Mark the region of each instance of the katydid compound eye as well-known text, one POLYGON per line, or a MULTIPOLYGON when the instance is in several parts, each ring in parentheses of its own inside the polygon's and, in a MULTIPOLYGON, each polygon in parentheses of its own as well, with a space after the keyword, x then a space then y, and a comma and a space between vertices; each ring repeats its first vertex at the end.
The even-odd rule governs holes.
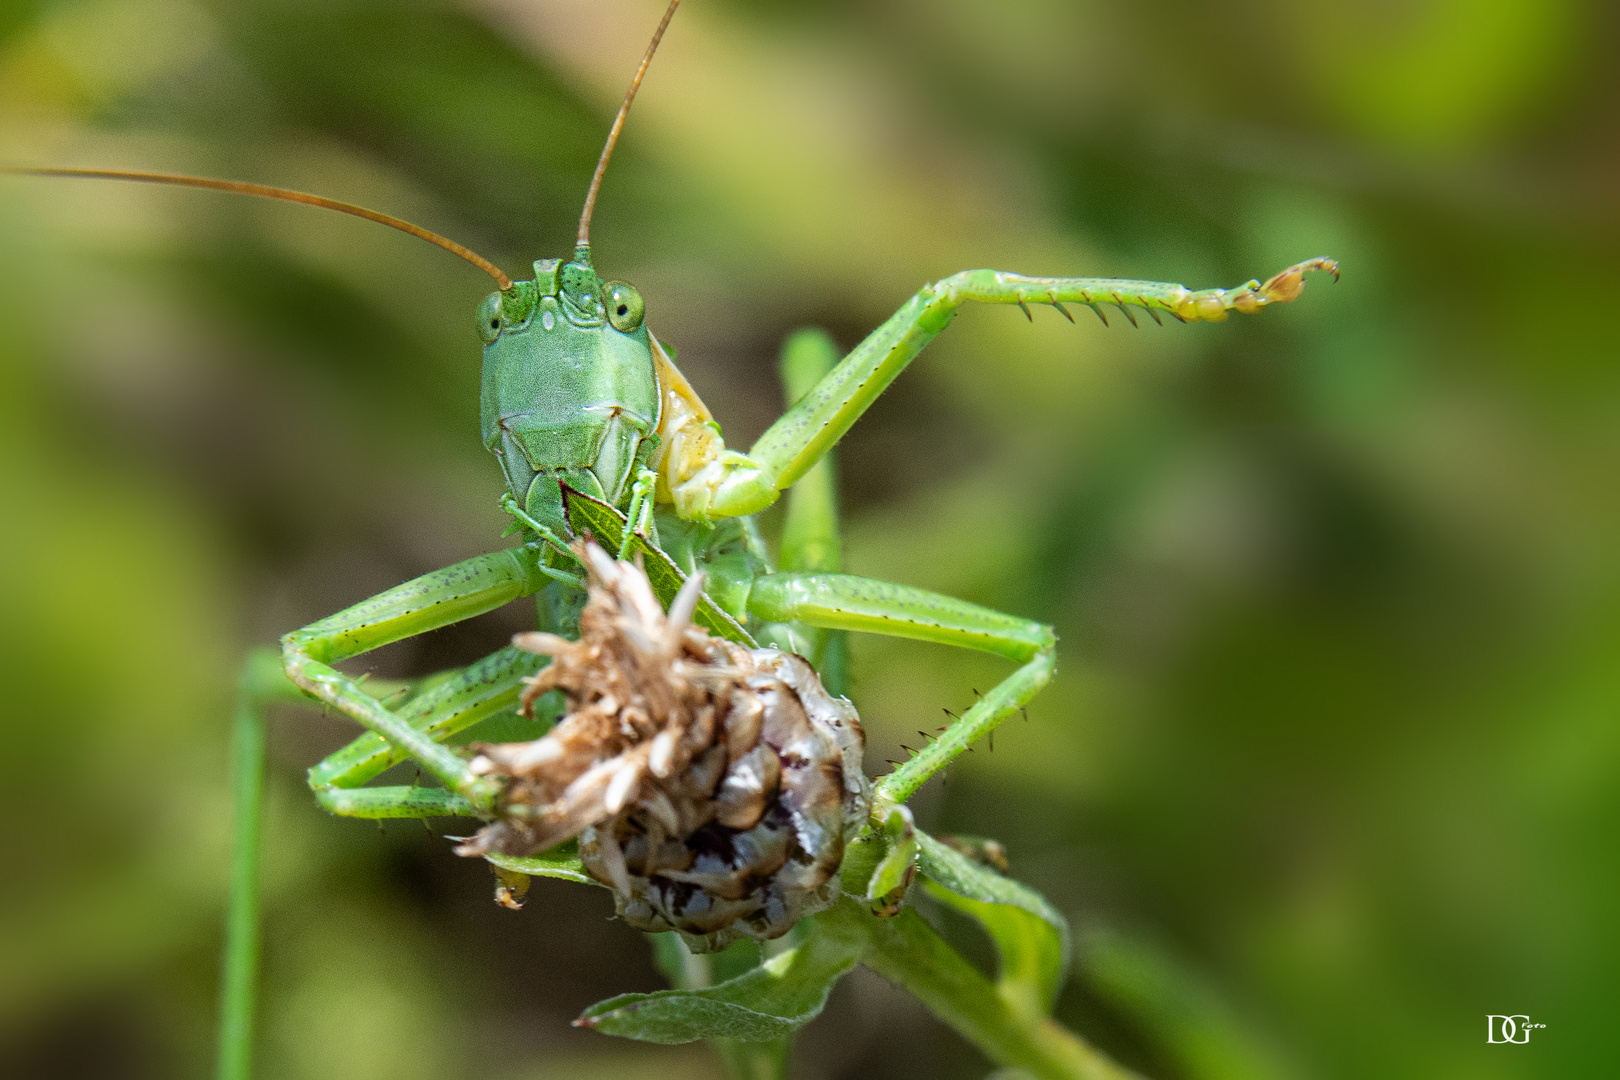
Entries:
POLYGON ((491 344, 499 337, 501 329, 501 293, 491 293, 479 306, 477 318, 477 326, 480 337, 485 344, 491 344))
POLYGON ((627 283, 619 282, 609 282, 604 285, 603 290, 607 319, 616 330, 629 333, 640 327, 644 317, 644 303, 638 291, 627 283))

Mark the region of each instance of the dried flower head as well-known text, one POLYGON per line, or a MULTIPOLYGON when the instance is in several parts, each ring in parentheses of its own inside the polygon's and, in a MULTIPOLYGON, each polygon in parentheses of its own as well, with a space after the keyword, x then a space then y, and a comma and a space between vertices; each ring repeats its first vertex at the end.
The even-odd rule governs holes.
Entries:
POLYGON ((546 633, 519 634, 514 644, 553 659, 523 692, 523 708, 554 687, 566 693, 569 711, 549 734, 532 742, 477 746, 472 770, 504 780, 499 818, 458 849, 463 854, 531 854, 578 835, 581 859, 592 876, 615 891, 619 914, 642 931, 680 930, 714 949, 744 934, 772 939, 833 899, 846 837, 863 823, 870 804, 870 787, 860 766, 865 737, 851 703, 827 694, 813 669, 800 657, 771 648, 747 649, 691 624, 702 576, 690 578, 665 616, 641 568, 612 558, 587 538, 574 546, 591 577, 577 643, 546 633))

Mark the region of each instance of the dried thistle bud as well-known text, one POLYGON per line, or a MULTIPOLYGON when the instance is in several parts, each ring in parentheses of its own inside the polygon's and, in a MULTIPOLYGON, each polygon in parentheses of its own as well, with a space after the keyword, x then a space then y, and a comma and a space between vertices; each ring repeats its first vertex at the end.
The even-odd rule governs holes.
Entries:
POLYGON ((524 689, 523 710, 554 687, 567 695, 568 713, 545 737, 531 742, 476 746, 472 770, 504 781, 499 817, 457 850, 466 855, 535 853, 578 835, 581 859, 592 876, 615 891, 619 915, 646 932, 678 930, 715 949, 744 934, 772 939, 835 898, 845 841, 865 821, 871 797, 861 765, 865 737, 851 703, 828 695, 806 660, 775 649, 747 649, 690 624, 701 586, 700 575, 688 581, 665 616, 640 568, 614 560, 588 539, 574 547, 590 575, 578 642, 543 633, 519 634, 514 644, 553 659, 524 689))

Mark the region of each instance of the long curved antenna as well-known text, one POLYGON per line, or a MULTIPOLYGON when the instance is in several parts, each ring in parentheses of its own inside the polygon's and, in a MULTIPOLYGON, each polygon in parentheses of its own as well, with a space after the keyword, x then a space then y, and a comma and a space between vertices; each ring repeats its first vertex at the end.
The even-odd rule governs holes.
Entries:
POLYGON ((208 178, 177 174, 95 169, 0 166, 0 173, 41 176, 118 180, 195 187, 300 203, 348 214, 390 227, 431 243, 464 259, 493 277, 503 291, 512 287, 512 280, 494 264, 461 244, 402 219, 363 207, 307 193, 248 182, 208 178))
POLYGON ((606 168, 626 118, 646 71, 681 0, 672 0, 657 28, 634 76, 612 126, 590 183, 579 224, 577 245, 588 248, 590 224, 599 190, 606 168))

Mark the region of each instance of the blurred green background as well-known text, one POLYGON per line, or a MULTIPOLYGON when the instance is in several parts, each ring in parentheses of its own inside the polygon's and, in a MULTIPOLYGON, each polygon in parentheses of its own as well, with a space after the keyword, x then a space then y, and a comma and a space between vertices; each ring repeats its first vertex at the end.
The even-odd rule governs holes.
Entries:
MULTIPOLYGON (((1615 7, 1572 0, 1258 0, 1242 5, 1072 0, 690 0, 673 25, 606 182, 594 231, 599 268, 640 286, 654 327, 741 447, 780 411, 774 350, 791 327, 820 323, 849 347, 923 282, 969 266, 1233 285, 1320 253, 1343 260, 1343 283, 1313 278, 1301 303, 1219 326, 1128 327, 998 307, 967 310, 842 444, 849 570, 945 590, 1057 624, 1061 675, 1031 708, 914 804, 924 827, 1002 838, 1015 871, 1065 910, 1084 944, 1060 1017, 1161 1080, 1591 1077, 1620 1071, 1620 471, 1620 352, 1610 342, 1620 271, 1620 86, 1615 7), (1489 1013, 1547 1023, 1526 1046, 1486 1046, 1489 1013)), ((478 442, 475 310, 488 281, 444 253, 361 221, 227 196, 125 185, 0 177, 0 670, 7 783, 0 790, 0 1072, 7 1076, 196 1077, 208 1069, 227 837, 226 715, 244 649, 413 575, 501 545, 500 473, 478 442)), ((513 271, 570 249, 578 206, 608 122, 661 7, 659 0, 9 0, 0 11, 0 160, 201 172, 299 187, 400 214, 468 243, 513 271)), ((325 817, 303 789, 302 770, 352 734, 337 718, 288 713, 273 728, 263 1043, 266 1077, 698 1078, 715 1072, 703 1048, 648 1048, 571 1030, 566 1021, 602 996, 659 985, 644 945, 599 891, 540 882, 519 915, 493 906, 488 873, 415 822, 376 826, 325 817)), ((991 1068, 905 995, 861 972, 803 1035, 797 1077, 981 1077, 991 1068)), ((995 660, 927 646, 856 639, 856 689, 875 769, 1005 671, 995 660)), ((392 677, 468 662, 526 624, 522 604, 377 654, 366 667, 392 677)))

